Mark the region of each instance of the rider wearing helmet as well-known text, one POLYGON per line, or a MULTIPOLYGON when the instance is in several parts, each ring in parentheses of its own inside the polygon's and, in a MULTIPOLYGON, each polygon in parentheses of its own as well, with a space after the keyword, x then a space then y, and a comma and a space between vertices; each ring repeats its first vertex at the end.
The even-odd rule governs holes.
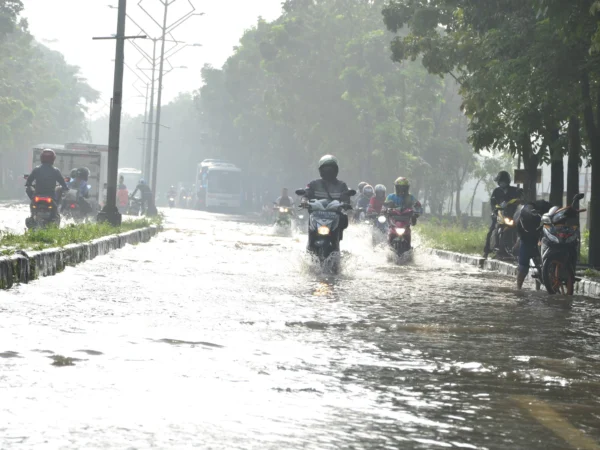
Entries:
POLYGON ((362 195, 359 199, 357 203, 357 207, 360 208, 364 209, 366 211, 369 205, 370 201, 374 196, 374 190, 372 186, 367 184, 367 185, 363 187, 362 195))
POLYGON ((375 185, 375 194, 370 200, 369 206, 366 214, 379 214, 381 211, 384 204, 386 200, 386 196, 387 190, 385 186, 381 184, 375 185))
POLYGON ((491 251, 490 246, 491 237, 497 224, 497 211, 495 207, 506 201, 509 201, 519 197, 521 192, 516 186, 511 186, 511 175, 506 171, 500 171, 496 177, 495 180, 498 186, 493 192, 490 201, 490 206, 492 209, 492 221, 486 239, 484 250, 484 256, 486 259, 491 251))
MULTIPOLYGON (((310 182, 305 189, 305 194, 302 200, 302 204, 314 199, 320 199, 337 200, 343 203, 349 203, 350 199, 349 190, 347 184, 337 178, 339 171, 338 161, 336 157, 332 155, 325 155, 320 159, 318 167, 321 178, 310 182)), ((340 241, 343 236, 343 230, 348 227, 348 217, 343 213, 340 218, 340 241)))
POLYGON ((56 156, 55 152, 50 149, 44 149, 41 154, 40 159, 41 165, 33 169, 26 182, 26 192, 30 199, 33 198, 34 193, 39 196, 50 197, 56 200, 56 185, 58 184, 65 192, 69 189, 59 169, 53 166, 56 156), (35 190, 33 185, 35 181, 35 190))
POLYGON ((72 183, 71 188, 77 190, 77 203, 80 208, 82 214, 86 215, 91 213, 93 210, 89 203, 86 200, 89 196, 88 180, 89 176, 89 169, 85 168, 77 169, 77 174, 74 183, 72 183))
POLYGON ((363 196, 363 192, 364 188, 368 185, 368 183, 363 181, 358 184, 356 197, 354 198, 354 202, 353 206, 356 207, 361 200, 363 196))
POLYGON ((413 225, 416 224, 416 219, 422 212, 422 208, 421 204, 413 195, 409 193, 410 189, 410 183, 408 179, 404 177, 400 177, 396 179, 394 184, 395 188, 395 193, 388 195, 384 205, 389 208, 400 209, 412 208, 416 214, 412 220, 413 225))

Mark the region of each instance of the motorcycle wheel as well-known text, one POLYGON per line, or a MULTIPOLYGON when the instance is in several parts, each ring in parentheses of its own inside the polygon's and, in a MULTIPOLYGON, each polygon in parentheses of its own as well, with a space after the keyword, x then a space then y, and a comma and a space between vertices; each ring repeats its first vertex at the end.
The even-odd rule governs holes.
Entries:
POLYGON ((515 247, 517 243, 518 236, 514 228, 505 228, 501 236, 501 240, 499 248, 503 251, 508 255, 512 256, 516 256, 518 252, 515 252, 515 247))
POLYGON ((575 274, 572 265, 556 259, 549 259, 544 262, 542 270, 543 272, 543 282, 547 292, 551 295, 559 294, 564 295, 573 295, 575 279, 575 274))

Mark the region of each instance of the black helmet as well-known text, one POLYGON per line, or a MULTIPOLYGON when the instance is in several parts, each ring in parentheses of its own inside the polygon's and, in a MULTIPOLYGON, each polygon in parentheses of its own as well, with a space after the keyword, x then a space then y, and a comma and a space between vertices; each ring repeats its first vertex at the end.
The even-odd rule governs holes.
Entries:
POLYGON ((78 169, 78 177, 84 181, 88 181, 89 176, 90 172, 89 169, 85 168, 82 168, 78 169))
POLYGON ((77 178, 78 174, 78 169, 75 168, 71 170, 70 174, 70 178, 74 179, 77 178))
POLYGON ((507 187, 512 182, 510 174, 506 171, 500 171, 496 177, 494 181, 501 187, 507 187))
POLYGON ((338 160, 335 156, 331 155, 325 155, 320 159, 319 164, 319 172, 321 177, 326 180, 331 181, 335 180, 339 172, 338 160))

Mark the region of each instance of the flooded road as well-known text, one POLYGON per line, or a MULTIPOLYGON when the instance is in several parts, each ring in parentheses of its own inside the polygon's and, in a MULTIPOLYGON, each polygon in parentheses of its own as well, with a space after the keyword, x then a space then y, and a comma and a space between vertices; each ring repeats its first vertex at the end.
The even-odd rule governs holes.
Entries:
POLYGON ((402 267, 389 262, 385 251, 373 251, 366 231, 351 228, 341 246, 346 252, 342 272, 334 277, 320 273, 304 257, 305 236, 275 237, 270 228, 222 216, 188 211, 169 211, 167 230, 147 244, 128 247, 43 280, 0 294, 0 448, 82 448, 341 449, 419 449, 442 448, 491 449, 600 449, 600 304, 577 296, 571 306, 533 291, 515 292, 512 280, 417 254, 415 261, 402 267), (57 367, 65 356, 73 366, 57 367))

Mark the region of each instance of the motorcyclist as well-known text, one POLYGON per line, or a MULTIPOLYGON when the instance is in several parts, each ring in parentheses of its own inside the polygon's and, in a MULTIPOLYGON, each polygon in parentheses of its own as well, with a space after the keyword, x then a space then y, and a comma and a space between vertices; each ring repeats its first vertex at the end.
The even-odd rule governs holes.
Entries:
MULTIPOLYGON (((302 200, 302 204, 306 205, 309 200, 316 199, 338 200, 342 203, 349 204, 350 200, 349 190, 347 184, 337 178, 339 171, 338 159, 332 155, 325 155, 320 160, 318 166, 320 178, 310 182, 305 189, 305 194, 302 200)), ((346 214, 341 214, 339 223, 340 235, 340 241, 343 237, 343 232, 348 226, 348 218, 346 214)))
POLYGON ((358 184, 357 189, 357 194, 355 198, 354 197, 354 202, 353 207, 357 207, 363 196, 363 192, 364 188, 368 185, 368 183, 363 181, 358 184))
POLYGON ((491 251, 490 246, 491 237, 497 224, 497 215, 498 213, 495 207, 506 201, 508 201, 520 197, 521 191, 515 186, 511 186, 510 184, 512 180, 510 174, 506 171, 500 171, 495 179, 498 185, 494 190, 491 196, 490 203, 490 207, 492 208, 491 223, 486 239, 484 250, 484 256, 486 259, 491 251))
POLYGON ((78 174, 78 170, 79 169, 75 168, 71 170, 70 175, 70 182, 66 184, 68 184, 69 189, 77 189, 77 185, 76 180, 78 174))
POLYGON ((76 175, 74 186, 72 186, 73 189, 77 189, 77 203, 79 207, 81 212, 84 216, 89 214, 92 212, 92 208, 86 199, 89 198, 89 189, 88 185, 89 173, 89 169, 85 168, 77 169, 77 177, 76 175))
POLYGON ((381 213, 382 208, 386 200, 386 196, 387 190, 385 186, 381 184, 375 185, 375 195, 371 199, 367 211, 367 215, 377 214, 381 213))
POLYGON ((281 195, 276 201, 277 206, 282 207, 286 207, 290 208, 294 206, 294 201, 288 194, 288 189, 283 187, 281 195))
POLYGON ((146 183, 144 179, 140 179, 140 180, 134 191, 131 195, 131 198, 135 197, 136 193, 139 191, 141 194, 141 207, 142 213, 145 213, 148 207, 152 205, 152 192, 150 188, 146 183))
POLYGON ((519 206, 513 218, 517 224, 517 231, 520 239, 519 260, 517 279, 517 288, 521 289, 530 267, 530 260, 539 254, 538 245, 540 234, 539 230, 542 216, 549 211, 552 207, 550 203, 544 200, 539 200, 519 206))
POLYGON ((370 201, 374 196, 374 190, 372 186, 370 185, 366 185, 363 189, 362 196, 359 200, 357 204, 357 208, 362 208, 366 211, 368 208, 370 201))
POLYGON ((404 177, 400 177, 396 179, 394 184, 396 192, 387 196, 384 206, 388 208, 399 209, 403 209, 412 208, 416 214, 412 217, 411 221, 413 225, 416 225, 418 215, 422 214, 422 205, 413 195, 409 193, 410 189, 410 183, 408 179, 404 177))
POLYGON ((182 207, 186 207, 186 205, 188 194, 188 190, 184 187, 182 187, 180 191, 179 200, 179 206, 182 207))
POLYGON ((168 191, 167 196, 169 198, 175 198, 177 194, 177 191, 174 185, 171 185, 168 191))
POLYGON ((34 195, 48 197, 58 200, 56 194, 56 187, 57 183, 63 190, 68 192, 69 188, 59 169, 53 166, 56 156, 55 152, 50 149, 44 149, 41 154, 40 159, 41 165, 33 169, 26 182, 26 192, 29 198, 33 199, 34 195))

